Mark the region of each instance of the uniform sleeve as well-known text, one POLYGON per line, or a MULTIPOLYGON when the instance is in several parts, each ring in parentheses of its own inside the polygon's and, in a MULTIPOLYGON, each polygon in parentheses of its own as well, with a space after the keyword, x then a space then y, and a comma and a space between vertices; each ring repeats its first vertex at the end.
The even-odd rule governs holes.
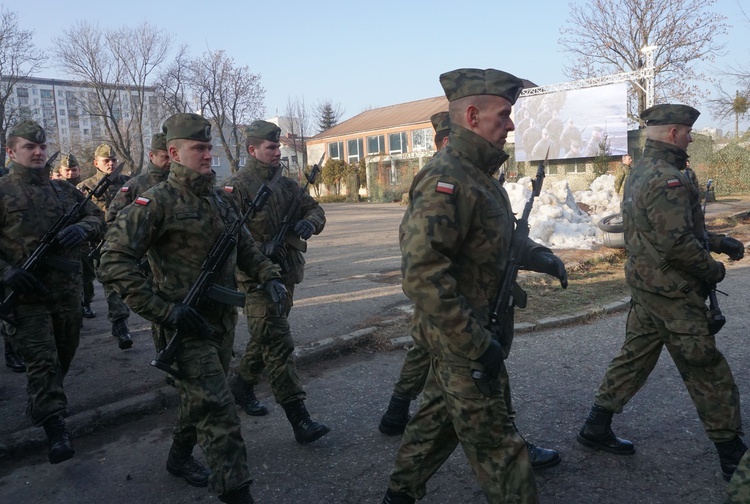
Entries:
POLYGON ((108 226, 111 226, 114 222, 119 212, 127 206, 132 203, 134 191, 130 186, 124 185, 117 193, 108 207, 106 214, 106 222, 108 226))
POLYGON ((686 177, 656 177, 649 188, 646 204, 649 222, 651 230, 645 234, 662 257, 673 267, 707 283, 714 283, 720 279, 721 269, 719 263, 712 258, 695 236, 692 209, 687 184, 691 184, 686 177))
POLYGON ((410 205, 402 223, 400 243, 402 254, 403 291, 415 304, 416 308, 430 320, 433 325, 439 328, 440 346, 452 353, 474 360, 481 356, 490 344, 491 334, 479 324, 468 301, 457 292, 457 283, 452 271, 456 266, 454 262, 466 237, 472 217, 473 209, 469 194, 461 188, 455 180, 434 175, 424 177, 414 186, 410 205))
MULTIPOLYGON (((92 240, 103 234, 106 226, 103 213, 96 204, 89 199, 85 203, 81 208, 79 214, 76 224, 81 226, 86 232, 87 239, 92 240)), ((75 196, 77 203, 87 198, 79 190, 71 190, 75 196)))
POLYGON ((149 321, 161 323, 172 309, 168 302, 155 294, 149 286, 146 275, 139 265, 140 261, 153 241, 159 225, 159 209, 155 201, 151 200, 147 205, 130 205, 120 212, 105 236, 106 242, 102 249, 100 266, 98 270, 102 282, 114 288, 131 309, 149 321))
POLYGON ((320 234, 324 229, 326 222, 325 212, 318 202, 306 192, 305 192, 302 197, 300 205, 300 220, 307 220, 313 223, 315 227, 313 234, 316 235, 320 234))

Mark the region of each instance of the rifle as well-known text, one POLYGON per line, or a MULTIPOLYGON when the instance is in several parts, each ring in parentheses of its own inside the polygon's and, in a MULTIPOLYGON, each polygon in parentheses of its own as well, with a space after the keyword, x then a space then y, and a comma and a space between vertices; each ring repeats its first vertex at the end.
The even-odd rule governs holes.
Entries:
MULTIPOLYGON (((539 164, 535 179, 532 180, 532 192, 525 206, 520 219, 516 219, 516 225, 512 234, 509 254, 503 279, 490 318, 489 328, 492 333, 492 337, 501 344, 504 359, 508 357, 511 339, 502 332, 507 323, 508 311, 514 304, 520 307, 525 307, 525 293, 515 285, 520 267, 519 261, 523 254, 529 233, 529 227, 528 220, 533 206, 534 200, 540 194, 543 183, 548 157, 539 164), (514 295, 519 298, 518 302, 514 299, 514 295)), ((499 384, 486 373, 477 369, 471 369, 470 375, 480 392, 487 397, 495 396, 500 391, 499 384)))
POLYGON ((295 220, 302 198, 307 192, 309 185, 314 182, 320 170, 319 164, 314 164, 309 174, 305 174, 306 182, 304 186, 300 188, 295 198, 292 202, 283 220, 280 228, 278 232, 272 240, 279 246, 283 246, 286 241, 290 241, 290 243, 295 249, 299 250, 303 253, 307 251, 307 242, 298 237, 294 236, 288 236, 289 230, 295 220))
MULTIPOLYGON (((711 284, 708 296, 709 302, 709 309, 707 313, 710 334, 714 335, 717 334, 726 322, 726 318, 722 313, 718 303, 716 284, 711 284)), ((702 209, 704 217, 703 236, 703 244, 705 249, 710 252, 709 245, 709 239, 705 221, 706 209, 709 196, 709 192, 714 180, 708 179, 706 187, 706 195, 702 209)))
MULTIPOLYGON (((100 197, 114 181, 124 166, 122 162, 112 173, 102 178, 96 186, 90 190, 84 199, 78 202, 66 213, 60 216, 45 233, 37 247, 20 267, 27 272, 33 272, 38 264, 47 259, 60 231, 78 221, 78 214, 85 204, 94 196, 100 197)), ((0 319, 13 323, 10 319, 9 315, 16 303, 18 295, 12 290, 0 304, 0 319)), ((58 152, 50 158, 50 163, 57 156, 58 152)))
MULTIPOLYGON (((181 303, 196 309, 204 299, 220 299, 234 305, 233 300, 239 295, 239 305, 244 306, 244 295, 233 290, 213 284, 214 278, 228 259, 238 242, 237 235, 247 220, 264 207, 281 175, 282 170, 280 166, 268 183, 262 184, 252 201, 246 204, 247 208, 218 238, 201 266, 200 274, 181 303)), ((165 349, 158 354, 156 358, 151 361, 151 365, 172 375, 177 379, 181 379, 181 373, 173 365, 181 345, 182 333, 178 330, 174 335, 165 349)))

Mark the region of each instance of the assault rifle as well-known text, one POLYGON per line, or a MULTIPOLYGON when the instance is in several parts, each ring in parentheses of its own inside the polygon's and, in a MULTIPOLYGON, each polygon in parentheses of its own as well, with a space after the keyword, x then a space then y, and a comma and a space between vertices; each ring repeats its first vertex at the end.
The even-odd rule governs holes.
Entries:
MULTIPOLYGON (((200 274, 182 301, 183 304, 197 309, 201 302, 206 299, 216 299, 221 297, 225 300, 240 296, 239 305, 244 306, 244 295, 235 291, 214 284, 214 278, 218 274, 236 246, 238 241, 237 235, 247 220, 264 207, 281 175, 283 168, 279 167, 269 182, 262 184, 252 201, 246 204, 247 208, 217 239, 201 267, 200 274)), ((181 379, 181 373, 173 365, 181 345, 182 333, 178 330, 174 335, 165 349, 158 354, 156 358, 151 361, 151 365, 172 375, 177 379, 181 379)), ((211 334, 200 334, 207 337, 211 334)))
MULTIPOLYGON (((515 284, 520 266, 519 261, 523 254, 529 234, 529 227, 528 220, 533 206, 534 200, 540 194, 545 174, 546 160, 539 164, 536 176, 532 181, 532 192, 520 218, 516 220, 516 225, 511 237, 510 249, 504 275, 498 295, 491 314, 489 327, 493 338, 500 343, 503 359, 507 359, 512 341, 509 334, 504 332, 510 307, 514 305, 521 307, 525 307, 525 293, 515 284)), ((470 376, 481 393, 487 397, 496 396, 500 391, 500 384, 487 373, 476 369, 471 369, 470 376)))
MULTIPOLYGON (((106 190, 114 181, 124 166, 123 162, 110 174, 102 178, 94 188, 89 190, 84 199, 78 202, 66 213, 60 216, 47 231, 40 241, 38 246, 20 267, 27 272, 33 272, 37 265, 45 261, 51 261, 63 268, 66 262, 60 258, 56 260, 50 258, 50 251, 56 244, 58 234, 65 228, 77 222, 79 212, 92 197, 101 197, 106 190)), ((15 305, 18 296, 16 292, 11 291, 0 304, 0 319, 13 323, 9 315, 15 305)), ((57 157, 58 152, 49 159, 50 164, 57 157)))
POLYGON ((283 246, 285 242, 289 241, 292 246, 303 253, 307 251, 307 242, 296 236, 289 235, 289 229, 294 224, 302 198, 307 192, 309 185, 314 182, 320 171, 319 164, 314 164, 309 174, 305 174, 306 182, 304 186, 300 188, 295 198, 292 202, 283 220, 280 229, 272 240, 279 246, 283 246))
MULTIPOLYGON (((718 303, 716 284, 711 284, 708 297, 709 301, 709 309, 707 313, 707 317, 709 324, 709 330, 712 335, 717 334, 726 322, 726 318, 722 313, 718 303)), ((709 179, 706 186, 706 195, 703 206, 704 223, 703 230, 703 244, 705 249, 709 252, 709 239, 705 221, 706 209, 713 180, 709 179)))

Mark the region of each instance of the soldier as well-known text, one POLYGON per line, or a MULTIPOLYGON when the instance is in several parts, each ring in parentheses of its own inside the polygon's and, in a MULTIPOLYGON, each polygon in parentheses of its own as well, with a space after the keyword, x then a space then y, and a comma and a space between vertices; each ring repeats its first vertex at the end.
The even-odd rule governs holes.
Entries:
MULTIPOLYGON (((626 182, 622 207, 627 259, 625 272, 631 293, 631 303, 626 325, 626 338, 619 355, 614 358, 606 371, 594 399, 594 403, 577 438, 582 445, 620 455, 634 454, 634 443, 615 436, 610 426, 614 413, 618 413, 645 383, 666 345, 694 403, 707 435, 715 444, 724 476, 728 480, 747 447, 739 436, 742 432, 738 389, 727 361, 716 346, 708 321, 705 300, 710 287, 725 277, 724 265, 714 260, 703 245, 704 220, 697 191, 683 172, 688 155, 686 149, 692 140, 691 129, 700 112, 690 106, 663 104, 646 109, 641 115, 646 125, 646 141, 642 159, 633 168, 626 182)), ((722 235, 708 234, 711 251, 728 254, 731 260, 740 260, 744 254, 743 243, 722 235)))
POLYGON ((73 154, 70 153, 63 156, 60 160, 57 171, 58 171, 62 180, 65 180, 77 187, 80 182, 80 167, 77 160, 73 154))
POLYGON ((13 127, 9 132, 6 151, 11 160, 10 175, 0 178, 0 270, 6 294, 10 288, 19 296, 13 314, 16 333, 13 337, 14 348, 26 362, 29 399, 27 411, 34 426, 43 426, 49 442, 49 462, 55 464, 73 457, 74 449, 63 418, 67 408, 67 398, 63 388, 63 381, 69 369, 79 343, 81 319, 80 303, 81 289, 80 250, 83 243, 104 231, 104 215, 90 200, 82 207, 75 223, 65 228, 59 233, 51 255, 31 273, 19 267, 37 247, 41 238, 58 218, 84 199, 84 195, 69 184, 48 178, 51 168, 46 162, 46 134, 36 122, 27 120, 13 127))
MULTIPOLYGON (((411 504, 424 496, 426 483, 460 443, 488 501, 522 503, 539 502, 528 450, 514 426, 508 410, 507 379, 503 358, 509 348, 504 349, 488 329, 491 302, 495 299, 506 268, 514 219, 507 193, 493 175, 508 157, 502 149, 508 133, 514 129, 510 111, 524 85, 517 77, 494 69, 459 69, 439 76, 450 105, 451 132, 448 146, 431 159, 415 177, 409 192, 409 204, 399 230, 404 291, 415 304, 411 333, 416 343, 430 352, 431 364, 419 409, 407 425, 383 503, 411 504), (482 392, 470 375, 472 369, 482 370, 488 381, 482 392)), ((527 238, 524 267, 553 274, 567 287, 567 276, 563 263, 548 250, 527 238)), ((512 315, 503 333, 512 338, 512 315)))
MULTIPOLYGON (((236 307, 217 301, 205 301, 197 310, 181 302, 200 273, 200 267, 218 237, 237 217, 233 201, 214 188, 215 174, 211 169, 211 124, 197 114, 176 114, 166 120, 163 127, 171 163, 168 179, 144 192, 130 205, 120 211, 106 236, 99 273, 106 284, 116 289, 137 313, 160 326, 161 337, 156 350, 162 350, 177 329, 182 337, 176 365, 183 378, 176 381, 181 404, 166 469, 195 486, 208 486, 224 503, 253 503, 248 488, 251 482, 248 471, 246 449, 240 430, 240 423, 226 378, 230 360, 237 315, 236 307), (139 263, 147 253, 153 274, 153 286, 149 285, 139 263), (191 456, 194 447, 199 441, 206 455, 210 470, 191 456)), ((285 293, 278 268, 260 253, 244 225, 238 237, 238 245, 217 275, 216 285, 232 289, 236 287, 235 266, 246 274, 251 275, 268 290, 279 294, 278 303, 284 305, 285 293)))
POLYGON ((632 164, 632 157, 628 154, 622 156, 621 164, 618 169, 614 181, 614 188, 622 200, 623 195, 626 181, 630 173, 631 168, 632 164))
MULTIPOLYGON (((117 292, 105 285, 104 291, 108 307, 108 312, 107 316, 112 325, 112 336, 117 338, 119 348, 123 350, 131 348, 133 344, 128 325, 129 310, 117 292)), ((91 190, 104 177, 111 173, 117 166, 117 157, 115 151, 110 145, 100 144, 95 151, 93 164, 97 171, 94 175, 79 184, 78 188, 82 190, 91 190)), ((94 197, 93 200, 106 215, 108 207, 120 189, 130 177, 121 174, 117 181, 110 186, 100 198, 94 197)), ((93 277, 89 276, 91 271, 96 271, 94 259, 87 257, 90 264, 90 271, 86 274, 88 268, 84 268, 84 281, 89 283, 88 289, 93 293, 93 277)))
MULTIPOLYGON (((282 406, 292 427, 296 441, 302 444, 313 442, 329 432, 329 427, 312 420, 304 404, 306 395, 298 377, 293 355, 294 345, 288 318, 293 301, 294 286, 303 280, 305 262, 302 254, 306 249, 306 240, 322 231, 326 221, 324 211, 308 193, 302 195, 297 214, 292 217, 290 233, 278 243, 273 239, 280 230, 284 219, 301 189, 291 178, 282 177, 268 201, 267 206, 247 223, 254 238, 262 242, 261 251, 280 266, 284 283, 288 292, 288 302, 283 312, 278 312, 266 296, 257 289, 258 282, 254 275, 249 276, 238 270, 239 287, 246 293, 246 312, 250 338, 238 367, 238 376, 232 388, 236 403, 249 415, 260 416, 268 414, 268 408, 258 401, 254 393, 254 386, 260 382, 264 368, 266 369, 276 402, 282 406)), ((280 128, 274 124, 259 120, 253 122, 246 130, 246 148, 249 155, 246 166, 226 181, 224 190, 234 198, 240 208, 244 209, 246 201, 251 200, 262 184, 273 176, 280 163, 280 128)))
POLYGON ((727 488, 727 492, 728 496, 726 504, 747 504, 750 500, 750 451, 746 451, 739 463, 736 470, 731 478, 727 488))
MULTIPOLYGON (((385 435, 398 435, 402 434, 410 418, 409 410, 410 402, 416 399, 424 388, 430 366, 430 359, 429 352, 415 343, 407 352, 398 380, 396 384, 386 412, 381 419, 378 430, 385 435)), ((550 468, 560 463, 561 457, 557 451, 540 447, 526 441, 527 447, 532 468, 536 470, 550 468)), ((450 118, 448 112, 440 112, 431 116, 431 121, 435 130, 435 142, 437 151, 448 145, 450 129, 450 118)), ((507 400, 507 411, 515 426, 515 413, 511 399, 509 381, 505 380, 507 387, 505 391, 505 396, 507 400)))
MULTIPOLYGON (((10 368, 13 372, 21 373, 26 371, 26 365, 22 358, 13 350, 12 339, 12 335, 15 334, 15 330, 12 325, 4 321, 0 321, 0 332, 3 335, 5 359, 6 367, 10 368)), ((0 167, 0 177, 8 175, 8 171, 5 167, 0 167)))

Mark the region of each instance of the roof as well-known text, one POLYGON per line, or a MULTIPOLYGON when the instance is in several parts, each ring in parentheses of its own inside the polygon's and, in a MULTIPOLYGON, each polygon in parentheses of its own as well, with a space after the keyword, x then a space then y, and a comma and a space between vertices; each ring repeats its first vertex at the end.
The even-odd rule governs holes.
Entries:
POLYGON ((444 96, 440 96, 365 111, 312 137, 310 140, 315 140, 348 135, 395 127, 407 126, 429 122, 432 115, 439 112, 448 110, 448 99, 444 96))

